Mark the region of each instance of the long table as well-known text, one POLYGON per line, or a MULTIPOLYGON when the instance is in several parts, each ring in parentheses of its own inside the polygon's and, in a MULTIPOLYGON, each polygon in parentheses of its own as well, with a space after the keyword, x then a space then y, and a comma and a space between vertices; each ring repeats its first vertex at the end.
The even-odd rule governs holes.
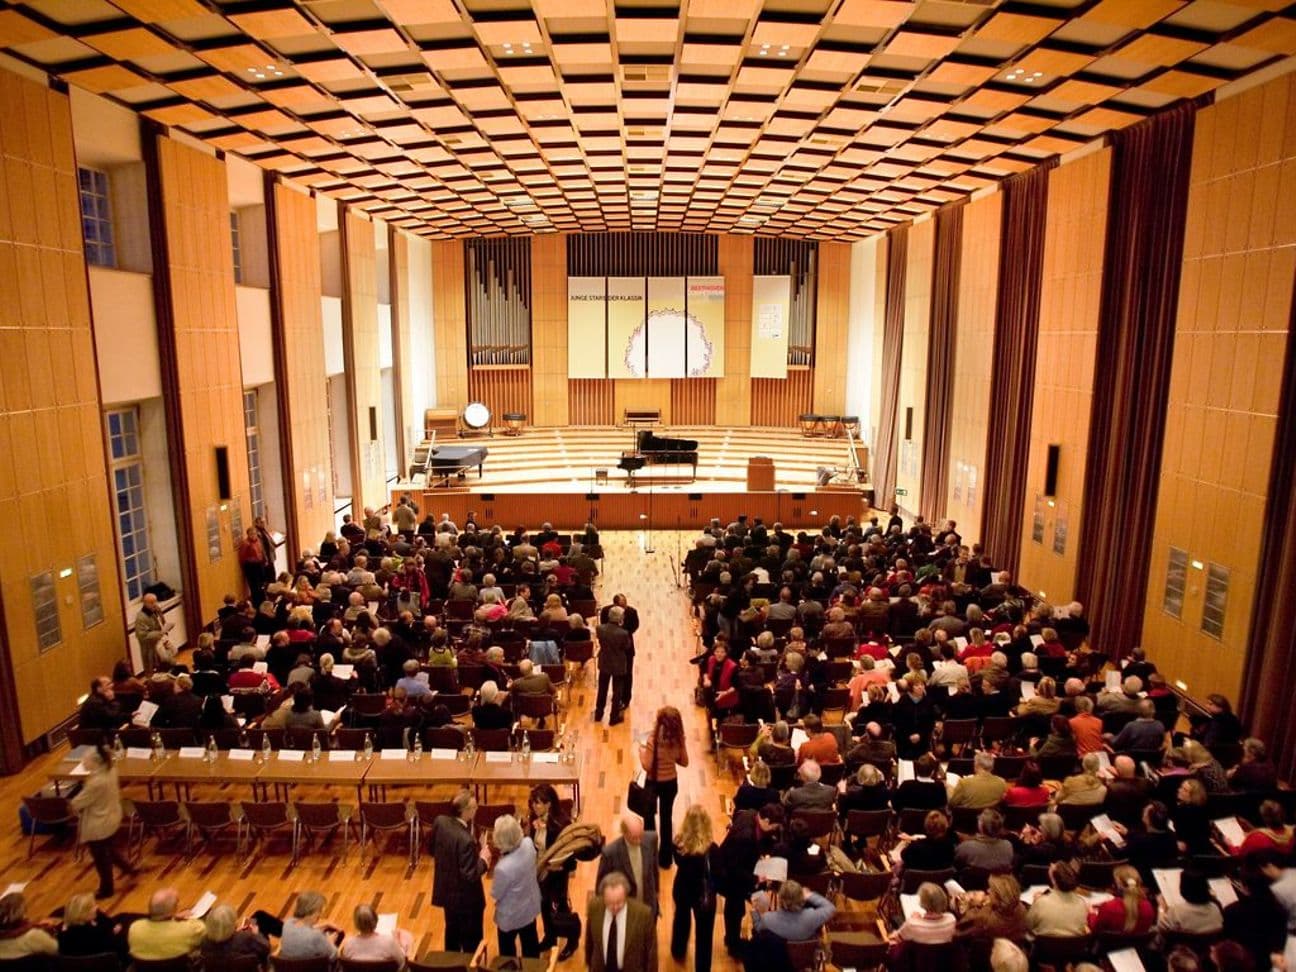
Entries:
MULTIPOLYGON (((440 753, 424 752, 419 759, 385 757, 379 753, 369 760, 354 751, 328 750, 317 763, 307 757, 309 753, 280 749, 266 762, 258 754, 251 760, 232 758, 228 752, 220 752, 214 761, 170 751, 162 760, 127 757, 116 763, 120 783, 145 783, 151 799, 173 784, 177 799, 187 799, 192 784, 249 785, 254 799, 269 799, 272 786, 276 797, 285 799, 297 784, 354 787, 359 801, 367 784, 370 800, 385 799, 388 787, 458 784, 472 788, 480 803, 488 802, 489 788, 513 785, 531 787, 541 783, 571 787, 575 813, 580 811, 580 758, 573 764, 549 759, 557 754, 535 753, 528 762, 507 754, 477 753, 467 760, 440 753)), ((47 774, 56 786, 83 778, 78 759, 66 758, 47 774)))

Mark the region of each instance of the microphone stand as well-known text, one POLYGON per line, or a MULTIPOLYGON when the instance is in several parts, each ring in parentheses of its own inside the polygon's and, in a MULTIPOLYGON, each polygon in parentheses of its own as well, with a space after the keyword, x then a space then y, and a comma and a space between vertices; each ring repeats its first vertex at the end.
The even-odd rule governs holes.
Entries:
POLYGON ((646 538, 645 553, 650 554, 656 553, 652 543, 653 517, 653 488, 652 477, 650 477, 648 491, 648 514, 646 538))

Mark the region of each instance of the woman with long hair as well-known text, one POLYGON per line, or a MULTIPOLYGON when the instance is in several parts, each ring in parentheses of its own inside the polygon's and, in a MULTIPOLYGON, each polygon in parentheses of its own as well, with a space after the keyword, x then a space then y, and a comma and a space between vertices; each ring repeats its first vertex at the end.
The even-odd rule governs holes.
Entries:
POLYGON ((114 844, 122 822, 121 792, 111 750, 105 742, 101 742, 83 758, 82 765, 88 770, 79 793, 70 800, 71 807, 79 816, 79 839, 89 850, 100 882, 95 897, 101 899, 111 897, 114 893, 113 870, 114 864, 128 876, 134 876, 135 869, 114 844))
POLYGON ((674 859, 679 867, 671 890, 675 907, 670 942, 671 955, 678 963, 683 961, 688 943, 691 920, 696 926, 696 939, 694 945, 694 972, 709 972, 711 967, 712 943, 716 906, 712 875, 713 855, 717 852, 711 820, 704 806, 695 803, 687 810, 673 847, 674 859))
MULTIPOLYGON (((543 874, 540 878, 541 902, 541 915, 544 920, 544 936, 540 943, 540 952, 553 948, 559 937, 566 937, 566 943, 560 953, 560 960, 564 961, 575 952, 579 944, 579 919, 573 914, 568 895, 570 876, 578 862, 573 855, 558 869, 543 874), (575 917, 575 934, 561 935, 558 928, 571 926, 575 917)), ((561 833, 572 821, 561 805, 556 791, 552 785, 540 784, 531 789, 528 801, 528 815, 525 828, 537 850, 541 854, 556 841, 561 833)))
POLYGON ((671 864, 672 808, 678 789, 677 765, 687 767, 689 762, 681 715, 677 707, 665 706, 658 710, 650 738, 640 749, 640 759, 653 795, 653 801, 644 821, 645 830, 657 830, 657 819, 660 815, 659 846, 659 866, 667 870, 671 864))
POLYGON ((1100 905, 1089 913, 1089 926, 1091 931, 1124 935, 1141 935, 1150 931, 1157 918, 1156 909, 1148 899, 1138 870, 1131 866, 1123 865, 1113 869, 1112 876, 1114 897, 1100 905))

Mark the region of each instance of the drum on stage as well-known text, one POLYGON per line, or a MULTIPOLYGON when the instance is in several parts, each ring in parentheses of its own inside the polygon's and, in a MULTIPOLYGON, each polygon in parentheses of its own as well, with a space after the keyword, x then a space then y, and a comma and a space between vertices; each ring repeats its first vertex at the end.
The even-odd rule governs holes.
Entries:
POLYGON ((471 402, 463 409, 462 418, 464 424, 468 429, 479 430, 484 429, 489 426, 492 418, 489 408, 481 402, 471 402))

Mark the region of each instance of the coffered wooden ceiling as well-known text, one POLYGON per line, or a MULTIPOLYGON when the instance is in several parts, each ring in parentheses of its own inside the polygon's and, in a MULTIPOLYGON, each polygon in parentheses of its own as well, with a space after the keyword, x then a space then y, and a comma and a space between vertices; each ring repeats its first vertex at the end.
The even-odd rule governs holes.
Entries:
POLYGON ((1279 0, 961 0, 682 0, 192 0, 0 0, 0 50, 312 188, 347 201, 419 235, 436 237, 639 229, 733 232, 851 241, 881 231, 1155 112, 1296 53, 1296 6, 1279 0))

